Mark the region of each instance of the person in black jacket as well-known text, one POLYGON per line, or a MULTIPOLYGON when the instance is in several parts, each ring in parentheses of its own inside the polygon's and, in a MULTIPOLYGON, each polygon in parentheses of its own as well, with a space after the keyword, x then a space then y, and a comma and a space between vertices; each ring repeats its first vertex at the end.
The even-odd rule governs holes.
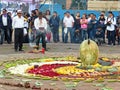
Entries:
POLYGON ((0 28, 2 33, 1 36, 2 37, 1 40, 0 44, 3 44, 4 38, 5 35, 5 40, 7 40, 7 43, 10 44, 11 42, 10 31, 12 28, 12 21, 11 17, 7 14, 7 10, 5 9, 3 9, 3 13, 0 17, 0 28))
POLYGON ((50 26, 53 34, 53 40, 55 43, 59 42, 59 25, 60 19, 56 11, 52 14, 54 15, 50 18, 49 24, 50 22, 50 26))

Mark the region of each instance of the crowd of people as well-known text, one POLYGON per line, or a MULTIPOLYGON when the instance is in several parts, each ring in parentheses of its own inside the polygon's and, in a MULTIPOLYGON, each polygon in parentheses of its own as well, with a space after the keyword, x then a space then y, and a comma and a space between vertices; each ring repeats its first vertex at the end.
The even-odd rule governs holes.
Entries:
POLYGON ((106 43, 109 45, 113 45, 118 44, 120 45, 120 26, 119 28, 120 22, 120 16, 116 17, 114 17, 114 14, 110 11, 108 12, 108 16, 105 16, 105 12, 103 11, 102 11, 99 17, 95 17, 97 16, 93 13, 89 14, 90 15, 84 14, 80 17, 80 13, 78 12, 75 17, 74 15, 73 15, 68 12, 65 13, 65 17, 63 19, 63 23, 62 27, 63 26, 62 30, 63 34, 62 38, 63 42, 67 43, 68 37, 68 32, 70 32, 71 43, 80 43, 85 40, 88 39, 94 40, 98 45, 100 45, 106 43), (109 42, 106 42, 107 41, 109 42))
POLYGON ((108 16, 106 16, 104 11, 102 11, 99 17, 95 17, 97 16, 93 13, 87 15, 86 13, 81 16, 80 17, 80 12, 78 12, 74 15, 75 14, 72 14, 68 11, 64 13, 64 16, 61 20, 60 17, 55 10, 51 15, 51 12, 48 10, 47 9, 45 13, 43 13, 37 9, 31 11, 31 14, 24 12, 24 14, 22 10, 17 10, 13 18, 10 12, 7 12, 7 10, 3 8, 2 13, 0 16, 0 44, 3 44, 5 40, 9 44, 11 44, 12 40, 12 35, 14 30, 14 47, 15 51, 20 51, 24 50, 22 48, 24 42, 31 43, 35 43, 36 50, 37 49, 39 49, 39 43, 42 42, 42 47, 46 50, 47 50, 46 45, 46 43, 50 43, 52 41, 55 43, 60 42, 60 34, 59 29, 61 25, 62 27, 62 33, 61 31, 62 38, 62 42, 64 43, 68 43, 69 37, 70 35, 70 42, 73 43, 80 43, 85 40, 88 39, 94 40, 98 45, 102 45, 102 44, 106 43, 109 45, 114 45, 119 44, 120 46, 120 15, 116 17, 114 17, 114 14, 110 11, 108 12, 108 16), (51 41, 51 36, 54 39, 52 40, 51 41))

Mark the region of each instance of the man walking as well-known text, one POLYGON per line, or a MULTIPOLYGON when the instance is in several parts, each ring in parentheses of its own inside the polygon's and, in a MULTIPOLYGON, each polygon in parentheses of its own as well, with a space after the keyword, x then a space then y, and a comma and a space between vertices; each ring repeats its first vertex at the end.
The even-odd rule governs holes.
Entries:
POLYGON ((35 19, 34 24, 36 31, 36 45, 38 50, 39 48, 40 37, 41 39, 42 37, 42 46, 46 51, 46 43, 45 39, 47 26, 47 22, 45 18, 43 18, 42 12, 39 12, 38 18, 35 19))
POLYGON ((10 36, 10 31, 12 27, 12 21, 11 17, 7 14, 7 10, 5 9, 3 9, 3 13, 0 17, 0 25, 1 33, 1 37, 0 44, 3 44, 4 38, 5 35, 5 40, 7 40, 7 43, 10 44, 11 42, 11 36, 10 38, 11 34, 10 36))
POLYGON ((15 29, 14 36, 14 47, 15 51, 19 51, 17 50, 22 51, 24 50, 22 50, 23 42, 23 35, 24 21, 24 17, 22 15, 22 11, 20 10, 17 11, 17 17, 16 15, 13 19, 13 23, 12 24, 14 31, 15 29), (18 48, 19 46, 19 50, 18 48))

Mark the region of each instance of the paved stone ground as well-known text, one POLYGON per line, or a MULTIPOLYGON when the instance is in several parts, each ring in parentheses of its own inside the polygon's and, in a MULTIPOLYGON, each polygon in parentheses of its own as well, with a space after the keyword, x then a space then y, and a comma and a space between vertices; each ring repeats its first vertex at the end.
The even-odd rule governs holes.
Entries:
MULTIPOLYGON (((66 56, 73 55, 77 57, 79 57, 79 44, 73 44, 67 43, 69 44, 57 43, 48 43, 47 45, 48 51, 43 54, 39 53, 39 54, 28 53, 28 52, 33 49, 27 44, 24 44, 24 48, 25 52, 15 52, 13 48, 13 44, 7 45, 9 44, 6 44, 0 45, 0 62, 11 60, 20 59, 25 59, 23 58, 28 59, 34 58, 51 57, 61 57, 66 56)), ((120 46, 116 45, 117 46, 108 46, 104 45, 99 47, 100 51, 100 57, 105 57, 116 58, 120 58, 120 46)), ((77 90, 96 90, 100 90, 100 88, 98 89, 98 87, 93 87, 92 84, 82 83, 82 84, 81 86, 81 82, 77 88, 77 90)), ((0 90, 29 90, 31 89, 27 89, 15 87, 6 86, 0 85, 0 90)), ((114 88, 113 90, 120 90, 120 83, 116 83, 112 84, 111 83, 107 85, 114 88)), ((62 85, 59 83, 63 83, 61 82, 57 82, 58 84, 57 86, 61 89, 60 90, 72 90, 71 88, 65 89, 63 89, 62 85), (61 87, 59 86, 61 85, 61 87)), ((44 85, 45 88, 46 86, 51 87, 47 85, 44 85)), ((56 89, 54 90, 58 90, 59 89, 56 89)), ((0 82, 2 80, 1 78, 0 82)), ((46 83, 45 81, 44 83, 46 83)), ((42 90, 44 90, 43 88, 42 90)))

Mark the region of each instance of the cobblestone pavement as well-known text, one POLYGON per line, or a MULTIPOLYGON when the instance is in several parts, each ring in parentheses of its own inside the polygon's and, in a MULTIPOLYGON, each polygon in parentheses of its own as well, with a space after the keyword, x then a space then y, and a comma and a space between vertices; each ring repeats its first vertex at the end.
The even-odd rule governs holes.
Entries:
MULTIPOLYGON (((0 62, 4 61, 21 59, 28 59, 28 58, 30 59, 35 58, 50 57, 59 57, 73 55, 77 57, 79 57, 79 46, 81 45, 77 44, 73 44, 67 43, 69 44, 57 43, 48 43, 47 46, 48 51, 45 52, 45 54, 41 54, 41 53, 38 54, 28 53, 31 49, 32 51, 32 47, 29 46, 29 44, 24 44, 24 50, 26 51, 22 52, 15 52, 13 46, 14 48, 13 44, 8 44, 10 45, 6 44, 0 45, 0 62)), ((120 46, 116 45, 117 46, 111 46, 101 45, 103 46, 99 46, 100 52, 100 57, 105 57, 116 58, 120 58, 120 46)), ((79 88, 79 86, 77 90, 100 90, 101 89, 94 88, 90 85, 92 84, 83 84, 80 89, 79 88), (88 88, 89 87, 91 88, 88 88)), ((30 90, 28 89, 19 88, 15 87, 12 87, 0 85, 0 90, 30 90)), ((120 83, 114 83, 114 85, 112 84, 108 84, 108 86, 114 87, 114 90, 119 90, 120 86, 120 83)), ((59 89, 61 90, 66 90, 64 89, 59 89)), ((68 90, 72 90, 70 89, 65 89, 68 90)), ((58 89, 54 89, 57 90, 58 90, 58 89)))

